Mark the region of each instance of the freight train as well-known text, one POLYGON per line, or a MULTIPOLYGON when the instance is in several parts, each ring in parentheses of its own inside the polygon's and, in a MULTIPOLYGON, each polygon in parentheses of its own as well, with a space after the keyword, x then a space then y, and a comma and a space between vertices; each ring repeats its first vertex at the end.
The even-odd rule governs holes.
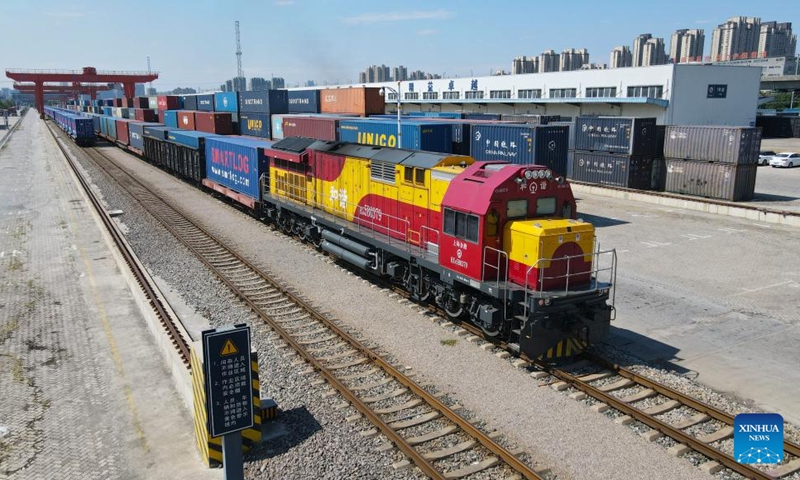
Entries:
MULTIPOLYGON (((614 312, 615 250, 599 250, 593 225, 578 219, 575 199, 565 177, 544 166, 514 164, 503 161, 477 161, 468 156, 381 147, 295 137, 273 142, 251 138, 208 134, 152 125, 143 127, 144 148, 132 150, 148 161, 238 202, 258 217, 371 275, 376 275, 407 290, 416 301, 438 305, 455 322, 470 322, 484 331, 486 337, 530 358, 553 358, 570 356, 607 337, 614 312)), ((101 131, 97 134, 131 150, 129 145, 101 131)), ((60 113, 49 109, 46 116, 53 118, 60 113)))

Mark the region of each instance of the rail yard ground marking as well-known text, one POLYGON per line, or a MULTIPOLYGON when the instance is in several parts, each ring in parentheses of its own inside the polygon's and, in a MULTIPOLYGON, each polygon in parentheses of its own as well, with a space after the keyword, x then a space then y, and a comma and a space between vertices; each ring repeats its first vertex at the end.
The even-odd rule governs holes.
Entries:
POLYGON ((705 235, 689 234, 683 234, 682 237, 686 238, 691 241, 697 240, 700 239, 704 239, 713 238, 709 235, 705 235))
POLYGON ((644 242, 639 242, 646 246, 650 248, 662 247, 667 246, 672 244, 667 242, 650 241, 646 241, 644 242))
POLYGON ((793 281, 789 280, 777 283, 756 288, 750 289, 740 287, 740 290, 744 290, 731 296, 745 295, 743 294, 753 293, 759 291, 776 287, 794 283, 793 281))
POLYGON ((722 228, 716 229, 719 231, 731 234, 738 233, 745 233, 746 231, 747 230, 730 228, 725 227, 727 228, 722 228))

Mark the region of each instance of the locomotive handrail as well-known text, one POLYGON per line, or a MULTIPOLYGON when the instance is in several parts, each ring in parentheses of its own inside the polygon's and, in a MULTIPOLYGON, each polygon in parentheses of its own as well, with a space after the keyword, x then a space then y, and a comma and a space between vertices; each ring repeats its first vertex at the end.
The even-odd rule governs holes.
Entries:
POLYGON ((427 244, 430 243, 438 248, 439 244, 440 231, 437 229, 423 225, 420 229, 422 236, 420 243, 420 253, 428 251, 427 244), (431 232, 435 233, 436 237, 436 241, 434 242, 430 241, 430 237, 425 232, 431 232))
POLYGON ((508 272, 509 258, 507 252, 488 246, 484 246, 483 262, 481 276, 481 281, 485 280, 486 267, 496 268, 497 273, 495 286, 500 290, 502 272, 506 272, 502 281, 503 286, 502 290, 503 294, 503 304, 504 314, 503 318, 507 318, 508 292, 508 272), (497 253, 497 266, 493 265, 487 262, 487 251, 493 251, 497 253), (505 260, 504 264, 505 268, 501 272, 501 259, 505 260))

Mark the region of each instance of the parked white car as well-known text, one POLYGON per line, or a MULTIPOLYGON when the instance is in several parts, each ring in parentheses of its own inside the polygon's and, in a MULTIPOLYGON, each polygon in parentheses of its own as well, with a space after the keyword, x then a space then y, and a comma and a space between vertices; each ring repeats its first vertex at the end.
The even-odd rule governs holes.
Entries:
POLYGON ((776 154, 774 151, 760 151, 759 154, 758 161, 758 165, 769 165, 769 162, 772 157, 776 154))
POLYGON ((770 167, 789 167, 800 166, 800 154, 791 152, 785 152, 774 155, 770 160, 770 167))

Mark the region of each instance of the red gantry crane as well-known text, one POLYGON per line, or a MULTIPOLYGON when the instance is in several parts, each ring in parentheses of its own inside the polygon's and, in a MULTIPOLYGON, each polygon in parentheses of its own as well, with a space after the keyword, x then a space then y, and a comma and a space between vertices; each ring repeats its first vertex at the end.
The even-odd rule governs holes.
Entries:
MULTIPOLYGON (((43 94, 65 94, 65 96, 72 95, 76 97, 81 94, 86 95, 90 95, 91 99, 96 99, 97 92, 112 89, 107 85, 97 85, 83 84, 74 81, 72 85, 43 85, 43 94)), ((36 84, 30 83, 25 84, 15 83, 12 88, 22 93, 31 94, 36 94, 36 84)))
POLYGON ((32 82, 34 86, 37 107, 43 119, 44 90, 51 87, 45 86, 45 82, 70 82, 74 86, 75 82, 92 83, 122 83, 125 97, 130 98, 135 97, 135 83, 146 83, 158 79, 158 72, 97 71, 95 67, 85 67, 81 70, 66 71, 56 70, 33 70, 11 69, 5 71, 7 77, 18 82, 32 82))

